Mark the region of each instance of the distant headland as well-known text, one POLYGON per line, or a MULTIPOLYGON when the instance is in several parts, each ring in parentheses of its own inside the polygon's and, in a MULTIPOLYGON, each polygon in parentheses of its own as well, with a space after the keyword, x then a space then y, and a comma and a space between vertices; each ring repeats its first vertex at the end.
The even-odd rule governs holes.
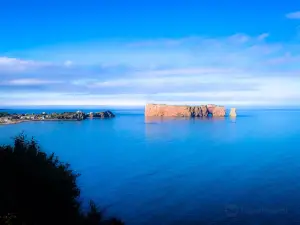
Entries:
MULTIPOLYGON (((210 115, 214 117, 224 117, 226 114, 226 110, 224 106, 220 106, 212 104, 196 106, 185 106, 177 105, 155 104, 146 104, 145 109, 145 116, 148 117, 155 117, 153 116, 160 117, 206 117, 210 115)), ((232 107, 230 114, 231 118, 236 116, 236 109, 232 107)))
POLYGON ((22 122, 31 121, 79 121, 87 119, 98 118, 112 118, 116 116, 110 111, 96 112, 85 113, 81 111, 77 111, 75 112, 51 113, 47 113, 45 112, 37 114, 33 113, 29 114, 24 114, 12 113, 12 114, 5 112, 0 112, 0 124, 14 124, 22 122))

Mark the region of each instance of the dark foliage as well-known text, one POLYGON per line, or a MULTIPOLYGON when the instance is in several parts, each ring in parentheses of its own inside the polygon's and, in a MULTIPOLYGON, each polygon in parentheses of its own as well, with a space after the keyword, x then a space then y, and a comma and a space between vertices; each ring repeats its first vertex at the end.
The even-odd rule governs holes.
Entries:
POLYGON ((0 112, 0 117, 4 117, 9 115, 9 113, 5 112, 0 112))
POLYGON ((60 162, 58 158, 53 154, 49 155, 41 151, 37 143, 34 139, 28 141, 24 135, 20 135, 14 139, 14 146, 4 146, 0 147, 0 176, 1 180, 0 185, 0 224, 19 225, 54 225, 88 225, 109 224, 120 225, 124 223, 114 219, 104 221, 101 213, 93 202, 90 202, 90 211, 85 214, 81 212, 81 206, 78 200, 80 193, 76 180, 79 174, 70 169, 70 165, 60 162))

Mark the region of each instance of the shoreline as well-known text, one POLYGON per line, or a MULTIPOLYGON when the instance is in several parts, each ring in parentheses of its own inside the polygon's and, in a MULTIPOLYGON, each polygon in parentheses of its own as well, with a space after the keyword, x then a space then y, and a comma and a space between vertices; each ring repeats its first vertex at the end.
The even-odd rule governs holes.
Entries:
POLYGON ((29 114, 19 114, 13 113, 15 114, 10 114, 6 112, 0 112, 0 125, 18 124, 19 123, 33 121, 31 122, 52 121, 80 121, 88 119, 99 119, 114 118, 115 116, 111 111, 95 112, 85 113, 81 111, 78 111, 74 112, 68 112, 58 113, 54 112, 49 114, 45 112, 36 114, 35 113, 29 114))
POLYGON ((0 121, 0 126, 3 125, 12 125, 21 123, 26 122, 76 122, 76 121, 80 122, 86 120, 98 120, 109 119, 107 118, 87 118, 82 120, 72 119, 53 119, 37 120, 39 119, 33 120, 24 120, 10 121, 7 123, 1 123, 0 121))

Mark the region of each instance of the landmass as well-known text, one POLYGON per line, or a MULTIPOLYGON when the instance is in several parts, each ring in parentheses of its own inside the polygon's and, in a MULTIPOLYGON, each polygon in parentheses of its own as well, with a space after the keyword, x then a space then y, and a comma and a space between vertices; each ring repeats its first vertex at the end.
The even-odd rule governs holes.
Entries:
POLYGON ((98 118, 112 118, 116 116, 110 111, 96 112, 85 113, 81 111, 77 111, 75 112, 71 112, 55 113, 57 112, 50 113, 42 112, 44 113, 37 114, 33 113, 29 114, 21 114, 15 113, 11 114, 7 112, 0 112, 0 124, 14 124, 29 121, 79 121, 87 119, 98 118))
MULTIPOLYGON (((226 114, 226 110, 224 106, 220 106, 212 104, 196 106, 183 106, 177 105, 155 104, 146 104, 145 109, 145 116, 148 117, 156 116, 157 117, 206 117, 212 115, 210 116, 217 117, 224 117, 226 114)), ((235 109, 233 111, 235 114, 236 117, 235 109)))

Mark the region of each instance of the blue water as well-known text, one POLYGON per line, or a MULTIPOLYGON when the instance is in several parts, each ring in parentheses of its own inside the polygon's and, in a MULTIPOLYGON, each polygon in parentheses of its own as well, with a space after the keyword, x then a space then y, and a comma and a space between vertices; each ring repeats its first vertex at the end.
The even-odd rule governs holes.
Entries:
MULTIPOLYGON (((71 163, 72 167, 82 174, 79 180, 83 200, 93 199, 101 206, 107 209, 107 214, 121 217, 128 225, 149 225, 198 224, 214 224, 219 221, 230 224, 263 224, 271 219, 271 224, 289 224, 300 221, 300 160, 300 110, 239 110, 239 116, 234 120, 229 118, 219 119, 145 119, 142 110, 119 110, 112 110, 118 116, 114 119, 65 122, 30 122, 13 125, 0 126, 0 144, 11 143, 12 137, 23 131, 29 136, 34 136, 46 152, 55 152, 63 161, 71 163)), ((16 112, 36 112, 39 110, 22 110, 16 112)))

